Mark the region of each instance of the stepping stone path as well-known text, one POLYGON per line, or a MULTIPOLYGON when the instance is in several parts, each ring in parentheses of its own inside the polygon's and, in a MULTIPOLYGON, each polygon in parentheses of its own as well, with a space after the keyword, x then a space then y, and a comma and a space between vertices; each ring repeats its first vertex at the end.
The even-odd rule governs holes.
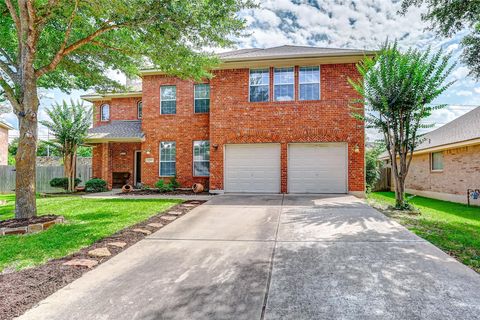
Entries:
POLYGON ((87 253, 91 256, 96 257, 107 257, 112 255, 108 249, 109 248, 104 247, 103 248, 99 248, 92 250, 91 250, 87 253))
POLYGON ((74 259, 63 263, 63 265, 70 266, 79 266, 91 268, 97 265, 98 263, 98 261, 89 259, 74 259))
POLYGON ((190 203, 186 203, 188 204, 183 204, 184 207, 195 207, 195 205, 190 203))
POLYGON ((160 218, 168 221, 172 221, 176 219, 178 217, 172 216, 163 216, 160 218))
POLYGON ((5 200, 0 200, 0 205, 6 205, 7 203, 7 201, 5 200))
POLYGON ((152 232, 148 230, 144 229, 133 229, 132 231, 139 233, 141 233, 145 235, 150 235, 152 232))
POLYGON ((147 225, 155 228, 159 228, 163 227, 163 224, 161 223, 150 223, 147 225))
POLYGON ((109 242, 111 243, 107 243, 107 245, 116 247, 121 248, 125 247, 128 244, 125 242, 109 242))
POLYGON ((171 211, 167 213, 170 215, 178 216, 184 214, 180 211, 171 211))

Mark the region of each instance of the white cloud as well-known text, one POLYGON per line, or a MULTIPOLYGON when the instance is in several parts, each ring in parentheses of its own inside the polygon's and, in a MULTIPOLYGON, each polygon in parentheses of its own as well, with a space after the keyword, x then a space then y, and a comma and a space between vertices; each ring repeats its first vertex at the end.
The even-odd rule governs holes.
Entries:
POLYGON ((470 96, 474 94, 470 91, 465 90, 461 90, 456 93, 459 96, 470 96))
POLYGON ((477 87, 473 89, 475 92, 475 93, 480 94, 480 87, 477 87))

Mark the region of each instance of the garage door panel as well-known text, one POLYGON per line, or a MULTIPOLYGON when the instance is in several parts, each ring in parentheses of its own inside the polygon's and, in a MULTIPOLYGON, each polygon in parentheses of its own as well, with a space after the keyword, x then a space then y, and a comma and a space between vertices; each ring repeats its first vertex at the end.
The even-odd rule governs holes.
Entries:
POLYGON ((345 193, 347 190, 347 167, 346 144, 332 144, 325 143, 321 144, 290 144, 288 158, 288 189, 290 193, 345 193))
POLYGON ((225 192, 239 192, 276 193, 280 192, 280 144, 246 144, 244 145, 226 145, 225 150, 225 192))

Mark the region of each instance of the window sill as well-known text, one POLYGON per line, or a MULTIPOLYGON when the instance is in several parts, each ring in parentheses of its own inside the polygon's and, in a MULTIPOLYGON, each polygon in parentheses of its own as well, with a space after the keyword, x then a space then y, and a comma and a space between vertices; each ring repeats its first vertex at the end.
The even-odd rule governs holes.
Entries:
POLYGON ((432 170, 431 168, 430 172, 433 173, 442 173, 444 170, 443 169, 439 170, 432 170))

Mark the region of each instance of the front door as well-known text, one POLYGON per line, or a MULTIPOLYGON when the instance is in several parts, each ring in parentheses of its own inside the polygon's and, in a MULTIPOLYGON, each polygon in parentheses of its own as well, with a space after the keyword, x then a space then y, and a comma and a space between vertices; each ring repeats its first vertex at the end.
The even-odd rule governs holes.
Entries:
POLYGON ((142 179, 141 178, 141 162, 142 164, 141 157, 141 151, 135 151, 135 180, 134 182, 135 186, 136 186, 141 183, 142 179))

